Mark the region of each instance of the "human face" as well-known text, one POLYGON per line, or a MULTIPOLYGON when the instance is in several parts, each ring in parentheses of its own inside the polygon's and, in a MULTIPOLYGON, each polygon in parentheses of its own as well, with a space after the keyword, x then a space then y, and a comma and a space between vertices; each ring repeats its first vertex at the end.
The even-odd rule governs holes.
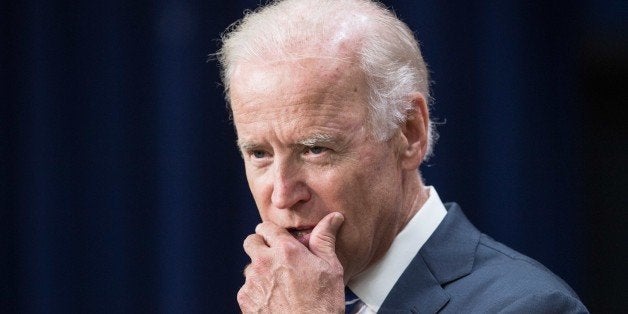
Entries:
POLYGON ((248 183, 263 221, 270 221, 288 230, 302 243, 307 246, 312 228, 326 215, 332 212, 341 212, 346 218, 337 236, 336 253, 345 270, 345 281, 362 271, 385 253, 404 222, 402 215, 402 170, 398 140, 375 141, 367 124, 366 84, 362 73, 352 64, 331 63, 328 59, 306 59, 295 62, 284 62, 265 65, 244 64, 239 66, 232 77, 230 94, 234 121, 244 161, 248 183))

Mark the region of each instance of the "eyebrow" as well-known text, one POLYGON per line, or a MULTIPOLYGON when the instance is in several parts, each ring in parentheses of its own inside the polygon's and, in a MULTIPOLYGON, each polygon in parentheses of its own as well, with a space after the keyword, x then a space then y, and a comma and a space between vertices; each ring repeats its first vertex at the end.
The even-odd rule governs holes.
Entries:
POLYGON ((245 152, 250 151, 254 149, 259 147, 259 145, 245 140, 239 139, 237 139, 237 143, 236 143, 239 148, 241 152, 245 152))
MULTIPOLYGON (((323 133, 315 133, 305 137, 301 139, 297 140, 296 144, 299 145, 311 147, 314 146, 328 145, 337 141, 335 137, 329 134, 323 133)), ((261 147, 262 145, 242 139, 238 139, 236 144, 239 148, 241 152, 245 152, 257 149, 261 147)))
POLYGON ((297 143, 301 145, 310 147, 314 146, 318 146, 335 142, 336 138, 331 135, 324 133, 317 133, 310 135, 297 141, 297 143))

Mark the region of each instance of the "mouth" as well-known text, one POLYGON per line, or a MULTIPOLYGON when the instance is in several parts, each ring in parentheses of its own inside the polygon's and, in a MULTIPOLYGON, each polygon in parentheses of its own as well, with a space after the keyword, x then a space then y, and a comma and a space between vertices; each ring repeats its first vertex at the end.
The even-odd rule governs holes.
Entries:
POLYGON ((313 229, 313 227, 300 227, 298 228, 287 228, 287 231, 296 239, 301 243, 309 249, 309 245, 310 235, 313 229))

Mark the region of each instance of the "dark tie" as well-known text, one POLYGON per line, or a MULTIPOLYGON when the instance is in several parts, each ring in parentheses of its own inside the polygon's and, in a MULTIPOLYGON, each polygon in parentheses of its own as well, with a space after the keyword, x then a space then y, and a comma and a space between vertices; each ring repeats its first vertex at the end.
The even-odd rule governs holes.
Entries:
POLYGON ((352 311, 359 301, 359 298, 347 287, 345 287, 345 313, 352 313, 352 311))

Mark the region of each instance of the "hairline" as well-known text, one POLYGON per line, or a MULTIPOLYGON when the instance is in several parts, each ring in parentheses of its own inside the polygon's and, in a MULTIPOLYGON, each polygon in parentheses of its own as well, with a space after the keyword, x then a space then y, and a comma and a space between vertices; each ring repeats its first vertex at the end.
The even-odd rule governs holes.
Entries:
MULTIPOLYGON (((411 29, 392 12, 381 4, 374 1, 365 1, 361 3, 356 1, 348 5, 356 4, 364 9, 358 13, 371 17, 369 22, 365 24, 368 31, 359 32, 355 29, 350 29, 356 41, 352 42, 349 49, 351 53, 358 60, 356 64, 367 79, 366 104, 368 129, 375 139, 382 141, 390 139, 407 119, 407 111, 412 108, 411 100, 404 97, 409 97, 411 93, 418 92, 423 96, 429 107, 431 98, 429 92, 429 73, 418 46, 418 42, 411 29), (389 62, 394 67, 402 67, 403 62, 413 62, 407 64, 412 80, 407 76, 403 76, 405 84, 412 84, 400 89, 402 93, 398 92, 394 82, 383 74, 384 69, 378 66, 377 59, 389 62), (405 52, 413 54, 417 51, 416 59, 412 57, 401 63, 372 51, 379 49, 394 49, 395 53, 405 52), (394 33, 393 39, 389 40, 385 37, 394 33), (392 97, 386 96, 397 95, 392 97)), ((273 1, 268 5, 260 7, 229 27, 223 35, 223 48, 216 54, 223 65, 222 75, 225 86, 225 97, 229 106, 233 105, 230 98, 230 87, 232 76, 242 63, 258 61, 264 56, 257 53, 251 53, 250 49, 256 47, 269 53, 276 51, 283 57, 290 55, 292 47, 286 46, 287 42, 279 41, 276 50, 268 50, 269 46, 263 46, 259 43, 250 43, 251 35, 256 33, 255 28, 244 28, 245 37, 240 37, 234 42, 237 46, 231 46, 231 50, 225 50, 225 43, 234 35, 238 36, 242 30, 241 25, 246 24, 246 19, 265 11, 267 7, 278 5, 289 1, 273 1), (227 52, 234 55, 226 56, 227 52)), ((437 135, 433 130, 433 122, 430 120, 428 132, 428 150, 425 159, 430 155, 437 135)), ((257 23, 270 16, 266 15, 257 20, 257 23)), ((313 46, 303 45, 309 49, 318 49, 313 46)), ((333 38, 322 36, 323 40, 333 38)), ((296 33, 303 37, 304 33, 296 33)), ((324 41, 323 46, 330 43, 324 41)))

